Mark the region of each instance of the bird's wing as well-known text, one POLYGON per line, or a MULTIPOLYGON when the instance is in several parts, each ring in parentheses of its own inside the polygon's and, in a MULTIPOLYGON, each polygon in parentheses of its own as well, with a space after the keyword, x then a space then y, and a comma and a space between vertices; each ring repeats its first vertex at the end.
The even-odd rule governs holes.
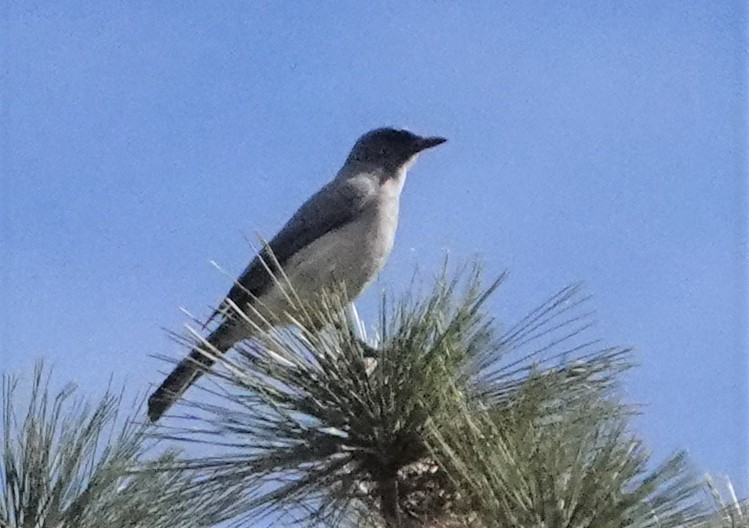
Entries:
POLYGON ((263 293, 277 280, 268 271, 276 273, 280 265, 281 269, 295 253, 322 236, 349 223, 364 209, 371 199, 371 195, 363 189, 335 180, 325 186, 303 204, 282 229, 260 252, 250 263, 230 290, 219 308, 215 310, 206 322, 206 326, 217 317, 227 315, 228 299, 241 308, 263 293))

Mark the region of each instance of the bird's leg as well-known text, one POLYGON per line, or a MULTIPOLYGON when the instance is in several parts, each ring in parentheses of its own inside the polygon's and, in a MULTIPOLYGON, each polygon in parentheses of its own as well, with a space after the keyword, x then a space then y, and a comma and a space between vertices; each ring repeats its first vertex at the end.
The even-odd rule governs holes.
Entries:
POLYGON ((356 340, 361 348, 363 355, 365 359, 373 359, 379 356, 380 351, 376 348, 368 344, 360 323, 360 319, 354 303, 352 302, 346 306, 345 311, 346 318, 349 328, 354 335, 356 340))
MULTIPOLYGON (((366 359, 376 358, 380 353, 379 349, 368 344, 364 339, 359 336, 357 331, 353 328, 348 328, 352 331, 354 340, 358 344, 362 351, 363 357, 366 359)), ((333 325, 338 331, 343 330, 343 325, 339 322, 334 322, 333 325)))

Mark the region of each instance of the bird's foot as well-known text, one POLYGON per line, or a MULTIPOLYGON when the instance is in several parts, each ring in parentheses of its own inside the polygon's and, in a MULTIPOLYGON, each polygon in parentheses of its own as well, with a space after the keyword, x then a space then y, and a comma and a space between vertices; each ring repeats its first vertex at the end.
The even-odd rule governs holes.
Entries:
POLYGON ((363 355, 365 359, 376 359, 380 354, 380 350, 370 345, 361 339, 357 338, 358 343, 362 350, 363 355))

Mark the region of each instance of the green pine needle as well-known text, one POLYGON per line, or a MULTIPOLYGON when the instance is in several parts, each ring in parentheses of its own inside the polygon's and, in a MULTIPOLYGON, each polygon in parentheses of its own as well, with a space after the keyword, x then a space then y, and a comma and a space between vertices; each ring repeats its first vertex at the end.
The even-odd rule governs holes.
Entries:
POLYGON ((40 362, 34 372, 29 396, 21 396, 18 391, 19 379, 6 375, 2 382, 2 446, 0 450, 0 525, 4 528, 125 528, 194 527, 211 526, 223 518, 218 500, 206 505, 185 492, 193 488, 192 473, 173 474, 152 470, 155 466, 175 463, 175 452, 165 452, 153 458, 145 456, 156 447, 147 437, 145 427, 127 419, 119 420, 121 397, 108 390, 95 404, 76 397, 74 385, 67 385, 55 395, 50 392, 49 380, 40 362), (171 501, 157 501, 165 489, 172 489, 171 501), (24 402, 28 402, 23 412, 19 412, 24 402))

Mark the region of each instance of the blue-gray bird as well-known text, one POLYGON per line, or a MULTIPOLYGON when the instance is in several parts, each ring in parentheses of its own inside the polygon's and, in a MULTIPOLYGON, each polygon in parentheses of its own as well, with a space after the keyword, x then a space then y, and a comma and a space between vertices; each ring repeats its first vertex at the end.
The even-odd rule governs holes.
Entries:
MULTIPOLYGON (((282 326, 289 323, 296 303, 292 303, 279 278, 279 266, 299 300, 304 304, 314 302, 315 296, 326 290, 343 284, 347 302, 353 301, 376 277, 383 267, 393 246, 398 221, 400 195, 405 182, 407 171, 421 152, 447 141, 440 137, 421 137, 405 130, 382 128, 370 131, 358 139, 341 169, 334 178, 303 204, 282 229, 246 268, 221 305, 208 320, 219 319, 221 324, 205 339, 217 353, 223 353, 239 342, 252 337, 253 332, 249 325, 241 323, 230 308, 232 302, 260 325, 282 326)), ((201 374, 213 364, 213 359, 196 348, 183 359, 148 400, 148 415, 151 421, 157 421, 201 374)))

